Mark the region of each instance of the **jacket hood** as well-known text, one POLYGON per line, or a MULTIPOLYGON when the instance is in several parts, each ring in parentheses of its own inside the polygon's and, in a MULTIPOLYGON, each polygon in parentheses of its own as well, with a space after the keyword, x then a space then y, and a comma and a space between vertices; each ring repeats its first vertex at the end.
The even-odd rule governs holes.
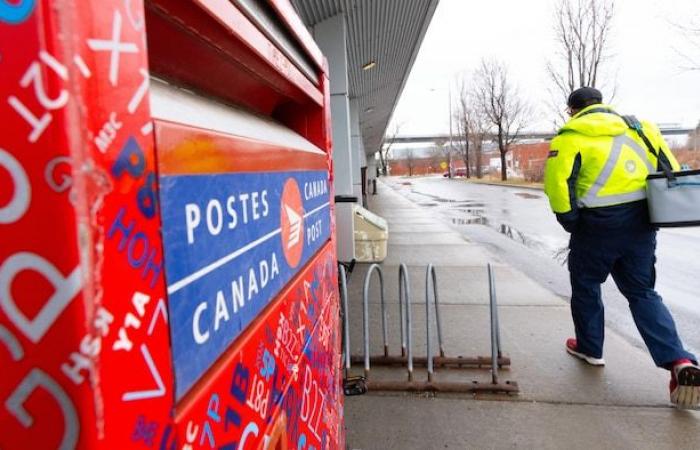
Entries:
POLYGON ((589 136, 617 136, 625 133, 628 127, 624 120, 618 115, 614 111, 610 106, 599 104, 586 107, 573 117, 559 130, 559 134, 569 131, 575 132, 589 136), (611 112, 600 112, 586 113, 592 109, 604 109, 611 112))

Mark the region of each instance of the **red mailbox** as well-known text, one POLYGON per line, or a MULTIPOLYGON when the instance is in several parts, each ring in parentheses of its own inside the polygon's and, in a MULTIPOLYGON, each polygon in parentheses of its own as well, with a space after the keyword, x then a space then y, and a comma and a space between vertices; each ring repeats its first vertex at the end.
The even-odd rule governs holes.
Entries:
POLYGON ((339 350, 340 346, 327 73, 323 57, 287 0, 263 3, 211 0, 95 0, 0 0, 1 121, 4 125, 0 145, 0 358, 5 368, 0 385, 1 448, 344 448, 339 350))

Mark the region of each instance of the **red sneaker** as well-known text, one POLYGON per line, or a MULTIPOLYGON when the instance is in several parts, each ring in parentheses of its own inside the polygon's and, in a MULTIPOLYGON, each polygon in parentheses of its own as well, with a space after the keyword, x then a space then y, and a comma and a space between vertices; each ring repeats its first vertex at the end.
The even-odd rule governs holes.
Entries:
POLYGON ((675 362, 671 370, 670 393, 670 402, 680 409, 697 409, 700 405, 700 367, 686 359, 675 362))
POLYGON ((603 358, 595 358, 580 352, 577 349, 577 342, 575 338, 569 338, 566 342, 566 351, 570 354, 586 362, 591 365, 596 366, 604 366, 605 362, 603 358))

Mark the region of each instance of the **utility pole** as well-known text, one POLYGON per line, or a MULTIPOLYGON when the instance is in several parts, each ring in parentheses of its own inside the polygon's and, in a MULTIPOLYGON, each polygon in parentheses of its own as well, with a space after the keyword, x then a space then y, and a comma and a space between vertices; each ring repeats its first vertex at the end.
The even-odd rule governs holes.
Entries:
POLYGON ((448 170, 449 178, 452 178, 452 169, 451 162, 452 162, 451 158, 453 150, 452 122, 451 94, 451 83, 448 82, 448 98, 449 120, 449 146, 447 156, 448 154, 448 170))

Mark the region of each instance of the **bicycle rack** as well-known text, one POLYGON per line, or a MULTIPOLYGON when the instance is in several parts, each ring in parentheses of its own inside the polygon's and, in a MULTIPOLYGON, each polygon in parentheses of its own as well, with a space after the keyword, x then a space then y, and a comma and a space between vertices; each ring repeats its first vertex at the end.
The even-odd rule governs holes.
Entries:
POLYGON ((343 389, 346 396, 359 395, 365 394, 368 390, 366 378, 362 376, 350 376, 351 365, 350 346, 349 317, 347 285, 347 274, 345 266, 342 264, 338 265, 341 302, 341 310, 343 329, 343 355, 344 363, 343 389))
MULTIPOLYGON (((495 279, 490 263, 487 267, 489 284, 491 343, 491 356, 467 357, 463 356, 449 357, 445 355, 439 304, 436 270, 432 264, 427 266, 425 283, 426 313, 426 357, 414 357, 412 341, 412 317, 410 297, 410 285, 407 267, 404 263, 399 265, 399 306, 401 345, 401 355, 389 355, 384 279, 382 268, 376 264, 372 264, 364 278, 363 293, 363 355, 350 355, 349 336, 349 318, 347 312, 347 290, 343 280, 341 293, 343 297, 345 338, 345 365, 346 379, 361 384, 367 389, 382 391, 480 392, 518 393, 517 383, 509 381, 499 382, 498 369, 510 366, 510 359, 502 355, 500 340, 495 284, 495 279), (369 291, 372 275, 376 272, 379 279, 380 287, 380 303, 382 322, 383 355, 369 355, 369 291), (491 384, 474 381, 456 382, 443 382, 434 380, 435 367, 446 367, 490 369, 492 374, 491 384), (407 380, 395 381, 369 381, 369 375, 372 364, 383 366, 407 366, 407 380), (433 356, 431 344, 431 307, 430 302, 431 290, 435 309, 435 321, 437 330, 439 355, 433 356), (427 382, 414 381, 414 365, 427 366, 427 382), (349 377, 351 364, 360 362, 364 363, 364 377, 349 377)), ((341 281, 345 275, 342 270, 341 281)))

